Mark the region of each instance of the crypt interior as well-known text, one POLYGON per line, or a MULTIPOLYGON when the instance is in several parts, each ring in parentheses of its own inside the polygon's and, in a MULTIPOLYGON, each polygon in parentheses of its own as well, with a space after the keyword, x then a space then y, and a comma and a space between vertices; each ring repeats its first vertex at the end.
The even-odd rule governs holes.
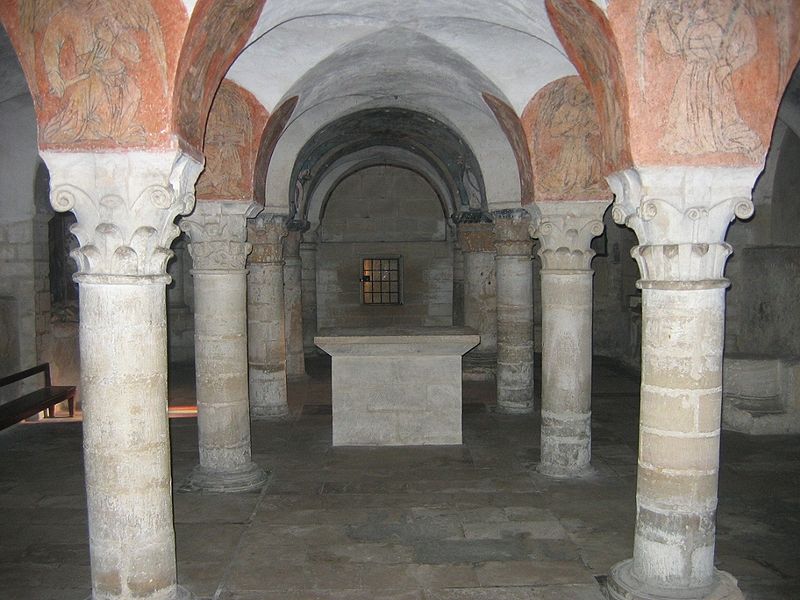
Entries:
MULTIPOLYGON (((141 0, 4 0, 0 16, 0 378, 47 361, 55 384, 77 386, 76 416, 34 417, 0 431, 0 597, 37 600, 312 599, 475 600, 770 600, 800 598, 800 289, 800 4, 793 0, 141 0)), ((0 388, 0 406, 29 391, 30 383, 0 388)))

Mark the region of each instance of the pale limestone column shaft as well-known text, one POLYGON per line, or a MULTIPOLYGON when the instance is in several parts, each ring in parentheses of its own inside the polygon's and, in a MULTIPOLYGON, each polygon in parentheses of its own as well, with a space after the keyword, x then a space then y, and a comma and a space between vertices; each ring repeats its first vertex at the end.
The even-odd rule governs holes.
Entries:
POLYGON ((495 355, 497 351, 497 289, 495 273, 495 251, 493 227, 491 223, 460 223, 457 228, 463 257, 464 281, 464 325, 474 329, 480 334, 481 342, 471 353, 495 355))
POLYGON ((532 236, 539 239, 540 247, 538 254, 542 262, 541 277, 542 324, 542 407, 540 472, 555 477, 575 477, 589 472, 591 456, 591 383, 592 361, 592 286, 593 272, 590 267, 594 252, 590 246, 592 238, 603 233, 602 215, 611 201, 564 201, 537 204, 540 214, 531 228, 532 236))
POLYGON ((288 377, 301 377, 306 375, 303 344, 302 275, 302 263, 300 255, 300 246, 302 239, 303 227, 291 222, 284 241, 284 312, 286 343, 286 372, 288 377))
POLYGON ((725 291, 724 266, 732 248, 723 240, 729 224, 735 217, 748 218, 754 210, 750 195, 757 169, 667 167, 621 171, 607 178, 616 196, 613 215, 616 222, 633 228, 642 244, 631 251, 640 268, 643 301, 642 368, 639 458, 637 481, 637 513, 633 558, 616 565, 609 574, 608 588, 612 599, 685 598, 743 598, 732 575, 714 569, 715 519, 718 477, 725 291))
POLYGON ((199 463, 182 489, 189 491, 230 492, 248 491, 262 486, 266 480, 266 473, 252 462, 248 388, 246 272, 245 263, 252 246, 246 242, 246 219, 259 211, 259 206, 248 201, 199 201, 193 213, 181 221, 180 226, 190 237, 189 250, 192 257, 195 294, 195 345, 196 391, 198 415, 199 463))
POLYGON ((530 216, 524 209, 510 209, 494 212, 495 256, 497 288, 497 411, 508 413, 527 413, 533 411, 533 303, 531 254, 532 242, 528 231, 530 216))
POLYGON ((169 247, 180 231, 173 221, 178 215, 190 212, 194 205, 193 187, 202 165, 177 151, 141 152, 69 153, 42 152, 51 177, 51 202, 56 212, 73 211, 78 219, 73 230, 81 246, 72 253, 79 267, 75 278, 80 287, 81 391, 92 588, 92 598, 104 600, 190 598, 191 594, 177 585, 167 404, 166 265, 172 254, 169 247))
POLYGON ((282 239, 286 236, 285 217, 263 214, 248 222, 248 240, 253 245, 249 260, 248 290, 247 294, 249 382, 251 417, 255 419, 281 418, 288 416, 284 320, 283 257, 282 239))
POLYGON ((314 341, 317 331, 316 267, 318 235, 316 230, 312 231, 306 231, 303 235, 300 250, 302 269, 301 294, 302 302, 303 334, 303 346, 306 354, 315 352, 316 348, 314 341))

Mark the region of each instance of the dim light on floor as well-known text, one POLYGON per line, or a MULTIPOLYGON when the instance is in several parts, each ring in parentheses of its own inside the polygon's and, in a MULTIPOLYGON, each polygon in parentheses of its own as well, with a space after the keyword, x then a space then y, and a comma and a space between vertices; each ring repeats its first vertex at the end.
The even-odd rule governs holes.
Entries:
POLYGON ((177 418, 196 417, 197 413, 197 405, 187 405, 183 406, 173 405, 168 406, 168 416, 171 418, 177 418))

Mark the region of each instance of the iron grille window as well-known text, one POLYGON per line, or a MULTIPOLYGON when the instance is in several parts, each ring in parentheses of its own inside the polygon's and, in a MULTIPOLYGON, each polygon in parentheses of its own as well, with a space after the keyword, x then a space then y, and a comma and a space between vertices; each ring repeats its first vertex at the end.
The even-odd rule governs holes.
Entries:
POLYGON ((361 287, 363 303, 374 305, 401 304, 401 289, 400 258, 365 258, 362 262, 361 287))

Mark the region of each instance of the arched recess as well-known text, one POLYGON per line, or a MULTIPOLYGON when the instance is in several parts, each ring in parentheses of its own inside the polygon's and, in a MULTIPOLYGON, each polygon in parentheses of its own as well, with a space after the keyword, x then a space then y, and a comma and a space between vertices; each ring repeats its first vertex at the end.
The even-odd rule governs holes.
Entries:
POLYGON ((313 196, 320 180, 333 165, 354 154, 369 156, 369 150, 375 148, 392 148, 417 156, 417 162, 428 164, 426 171, 430 171, 449 188, 446 199, 453 206, 444 208, 444 214, 448 216, 454 210, 461 212, 486 213, 487 207, 481 170, 471 149, 458 134, 436 119, 413 111, 394 108, 385 108, 353 113, 332 122, 315 133, 299 151, 292 172, 292 180, 296 182, 287 200, 292 218, 306 220, 308 212, 308 199, 313 196))
POLYGON ((324 216, 325 207, 332 191, 342 180, 358 170, 377 165, 392 165, 413 171, 425 179, 436 193, 442 206, 442 211, 446 218, 452 218, 456 210, 454 199, 457 192, 452 181, 447 181, 423 158, 408 150, 395 147, 371 147, 345 156, 334 163, 320 176, 317 184, 308 198, 305 218, 308 222, 312 231, 317 230, 324 216))
POLYGON ((316 289, 317 325, 321 327, 445 326, 453 324, 453 239, 448 234, 448 220, 437 192, 427 179, 416 171, 396 164, 375 164, 352 169, 345 175, 337 178, 327 195, 327 205, 321 220, 317 246, 317 284, 316 289))

